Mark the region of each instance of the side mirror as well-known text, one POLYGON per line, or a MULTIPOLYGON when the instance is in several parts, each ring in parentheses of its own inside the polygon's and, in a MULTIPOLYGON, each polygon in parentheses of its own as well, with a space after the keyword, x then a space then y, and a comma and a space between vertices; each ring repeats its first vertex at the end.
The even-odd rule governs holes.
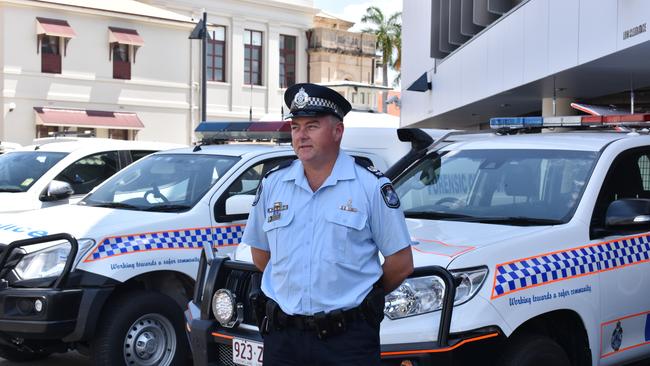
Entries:
POLYGON ((225 203, 225 215, 241 215, 243 214, 248 215, 254 201, 255 197, 254 195, 235 195, 227 199, 225 203))
POLYGON ((41 194, 40 201, 55 201, 59 200, 66 199, 73 195, 74 191, 70 184, 66 182, 55 180, 50 182, 43 194, 41 194))
POLYGON ((632 198, 628 199, 622 199, 612 202, 607 209, 605 223, 607 227, 631 227, 650 226, 650 199, 639 199, 632 198))

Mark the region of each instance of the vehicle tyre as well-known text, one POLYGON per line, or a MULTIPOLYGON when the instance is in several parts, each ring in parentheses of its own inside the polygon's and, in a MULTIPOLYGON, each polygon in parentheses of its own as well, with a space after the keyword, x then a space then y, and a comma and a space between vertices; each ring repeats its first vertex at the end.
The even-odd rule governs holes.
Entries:
POLYGON ((0 358, 2 358, 12 362, 27 362, 31 361, 40 360, 48 357, 51 354, 48 352, 35 352, 23 351, 13 348, 6 346, 0 346, 0 358))
POLYGON ((521 335, 509 342, 502 357, 498 361, 497 366, 546 366, 550 365, 557 366, 571 366, 570 361, 563 348, 556 342, 552 339, 546 336, 530 334, 532 335, 521 335))
POLYGON ((183 365, 188 358, 189 345, 184 331, 182 309, 169 297, 159 293, 147 291, 127 293, 109 302, 103 311, 94 340, 91 343, 91 357, 94 365, 103 366, 123 365, 134 366, 168 366, 183 365))

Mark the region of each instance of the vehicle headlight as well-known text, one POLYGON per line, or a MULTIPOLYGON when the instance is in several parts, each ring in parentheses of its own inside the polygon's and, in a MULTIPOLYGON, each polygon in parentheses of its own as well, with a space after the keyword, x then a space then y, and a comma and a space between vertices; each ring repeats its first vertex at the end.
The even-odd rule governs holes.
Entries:
MULTIPOLYGON (((21 280, 25 280, 42 278, 59 276, 63 270, 71 249, 71 244, 66 241, 28 254, 24 255, 17 264, 14 269, 16 276, 21 280)), ((78 240, 78 258, 85 254, 94 244, 94 241, 89 239, 78 240)), ((77 258, 74 263, 78 262, 77 258)))
POLYGON ((219 289, 214 294, 212 298, 212 310, 216 319, 222 326, 231 328, 238 324, 238 323, 243 317, 243 305, 237 303, 235 295, 230 291, 226 289, 219 289))
MULTIPOLYGON (((385 315, 392 320, 435 311, 442 308, 445 290, 445 283, 439 276, 429 276, 410 278, 406 279, 400 286, 385 297, 385 315)), ((469 300, 478 292, 486 277, 488 272, 487 268, 477 268, 479 269, 452 271, 452 275, 459 279, 460 283, 457 287, 454 301, 454 305, 459 305, 469 300)))

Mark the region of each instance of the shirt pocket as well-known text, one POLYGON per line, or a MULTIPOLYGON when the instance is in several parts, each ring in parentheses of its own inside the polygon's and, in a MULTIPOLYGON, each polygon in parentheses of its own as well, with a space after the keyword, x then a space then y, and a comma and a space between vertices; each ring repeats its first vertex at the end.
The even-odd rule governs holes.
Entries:
POLYGON ((362 244, 367 240, 368 232, 365 228, 368 217, 366 213, 359 211, 352 211, 336 210, 325 215, 325 219, 331 225, 331 242, 326 244, 323 255, 325 259, 338 263, 358 263, 357 252, 354 247, 362 244))
POLYGON ((271 254, 271 263, 276 264, 285 261, 291 254, 292 250, 290 246, 291 244, 291 238, 289 226, 293 219, 293 212, 284 212, 279 219, 269 222, 265 221, 262 228, 267 237, 271 254))

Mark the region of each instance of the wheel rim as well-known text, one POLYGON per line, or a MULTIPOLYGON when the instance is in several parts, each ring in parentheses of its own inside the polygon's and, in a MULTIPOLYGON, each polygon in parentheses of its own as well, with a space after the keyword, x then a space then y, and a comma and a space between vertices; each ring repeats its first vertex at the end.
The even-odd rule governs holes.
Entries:
POLYGON ((135 321, 128 330, 124 342, 124 358, 127 365, 148 366, 166 366, 170 365, 176 350, 177 342, 175 330, 171 322, 165 317, 159 314, 146 314, 135 321))

